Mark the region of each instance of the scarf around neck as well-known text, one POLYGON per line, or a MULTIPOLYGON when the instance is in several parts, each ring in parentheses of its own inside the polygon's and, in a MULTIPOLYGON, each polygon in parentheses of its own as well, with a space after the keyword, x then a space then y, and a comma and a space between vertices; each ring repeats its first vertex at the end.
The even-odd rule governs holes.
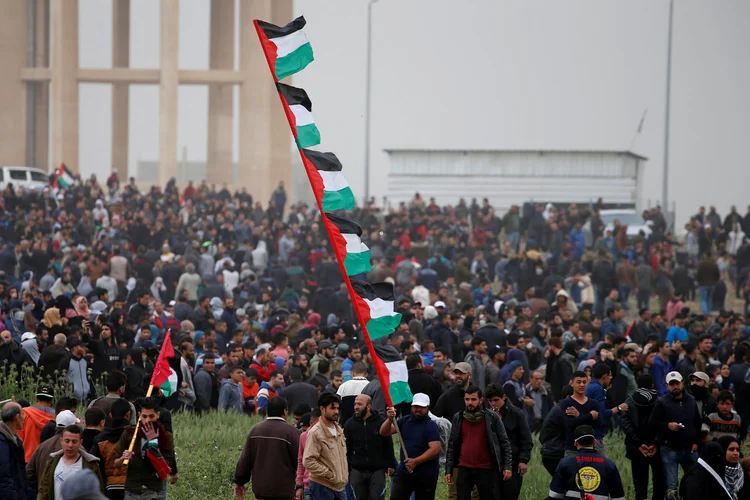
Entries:
POLYGON ((727 465, 725 469, 725 477, 724 477, 727 488, 733 500, 737 500, 739 491, 744 487, 744 472, 739 463, 734 465, 727 465))
POLYGON ((467 409, 464 409, 463 414, 463 418, 467 421, 471 423, 478 423, 484 420, 484 412, 480 407, 476 411, 472 412, 467 409))

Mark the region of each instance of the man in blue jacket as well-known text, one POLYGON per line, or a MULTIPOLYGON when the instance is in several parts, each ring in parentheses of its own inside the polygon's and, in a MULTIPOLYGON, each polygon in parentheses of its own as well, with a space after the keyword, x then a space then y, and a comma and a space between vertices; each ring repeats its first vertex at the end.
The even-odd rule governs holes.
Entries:
POLYGON ((612 415, 629 410, 627 404, 623 403, 609 410, 606 406, 606 389, 609 385, 611 381, 611 369, 604 363, 599 363, 593 367, 592 378, 585 391, 585 396, 590 400, 596 401, 599 407, 598 411, 599 417, 594 423, 593 427, 596 440, 595 446, 596 452, 603 456, 606 456, 606 449, 604 441, 604 437, 607 429, 605 423, 612 415))
POLYGON ((649 423, 658 434, 662 464, 664 468, 666 499, 677 499, 678 477, 678 466, 682 466, 684 473, 697 462, 698 456, 697 450, 700 439, 701 418, 696 401, 692 396, 684 391, 682 374, 673 370, 665 376, 669 392, 658 400, 650 416, 649 423))

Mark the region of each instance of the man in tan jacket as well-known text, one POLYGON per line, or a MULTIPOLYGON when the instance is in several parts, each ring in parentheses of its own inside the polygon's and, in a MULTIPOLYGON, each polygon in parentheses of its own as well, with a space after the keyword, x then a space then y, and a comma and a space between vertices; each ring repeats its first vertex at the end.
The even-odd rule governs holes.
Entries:
POLYGON ((346 500, 345 490, 348 480, 347 450, 342 427, 337 423, 341 398, 336 394, 325 392, 318 398, 318 404, 321 414, 320 421, 309 430, 304 453, 303 464, 310 474, 310 491, 312 500, 346 500))

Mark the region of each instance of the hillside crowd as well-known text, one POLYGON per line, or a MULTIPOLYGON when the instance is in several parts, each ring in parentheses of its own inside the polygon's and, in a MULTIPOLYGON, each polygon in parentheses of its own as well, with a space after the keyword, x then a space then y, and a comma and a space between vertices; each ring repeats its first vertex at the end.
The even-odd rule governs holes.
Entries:
POLYGON ((537 432, 543 464, 550 475, 549 499, 625 498, 615 463, 606 458, 608 431, 623 430, 637 499, 647 498, 650 472, 654 498, 750 498, 749 464, 739 453, 750 423, 750 207, 744 217, 734 209, 724 217, 702 207, 684 226, 685 237, 677 241, 658 206, 642 213, 652 232, 629 236, 625 225, 605 226, 599 214, 603 202, 559 208, 535 203, 500 214, 485 200, 442 207, 419 196, 388 211, 370 201, 354 210, 373 261, 367 282, 392 282, 402 323, 383 343, 406 363, 412 402, 386 408, 386 399, 316 207, 289 203, 282 183, 264 206, 247 191, 191 183, 180 192, 174 182, 142 192, 132 179, 123 186, 115 173, 102 185, 92 176, 57 192, 54 201, 8 184, 0 199, 0 361, 3 378, 35 376, 39 383, 34 400, 4 402, 0 427, 0 490, 9 500, 95 498, 152 500, 166 497, 167 483, 179 480, 170 420, 173 411, 228 412, 264 418, 251 429, 234 477, 236 498, 243 498, 249 481, 256 499, 381 499, 389 482, 391 499, 433 499, 439 477, 448 482, 450 498, 519 499, 537 432), (152 371, 168 330, 174 348, 173 377, 147 397, 152 371), (397 458, 392 436, 398 434, 401 451, 397 458), (687 473, 678 483, 679 466, 687 473))

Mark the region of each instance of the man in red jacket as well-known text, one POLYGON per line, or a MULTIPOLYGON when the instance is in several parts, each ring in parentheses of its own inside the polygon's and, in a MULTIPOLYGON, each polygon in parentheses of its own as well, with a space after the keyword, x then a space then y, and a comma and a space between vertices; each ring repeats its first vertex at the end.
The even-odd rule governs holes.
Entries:
POLYGON ((257 382, 265 382, 269 380, 271 371, 275 370, 277 368, 273 365, 275 357, 271 351, 265 348, 257 348, 256 354, 254 363, 249 366, 258 373, 257 382))

